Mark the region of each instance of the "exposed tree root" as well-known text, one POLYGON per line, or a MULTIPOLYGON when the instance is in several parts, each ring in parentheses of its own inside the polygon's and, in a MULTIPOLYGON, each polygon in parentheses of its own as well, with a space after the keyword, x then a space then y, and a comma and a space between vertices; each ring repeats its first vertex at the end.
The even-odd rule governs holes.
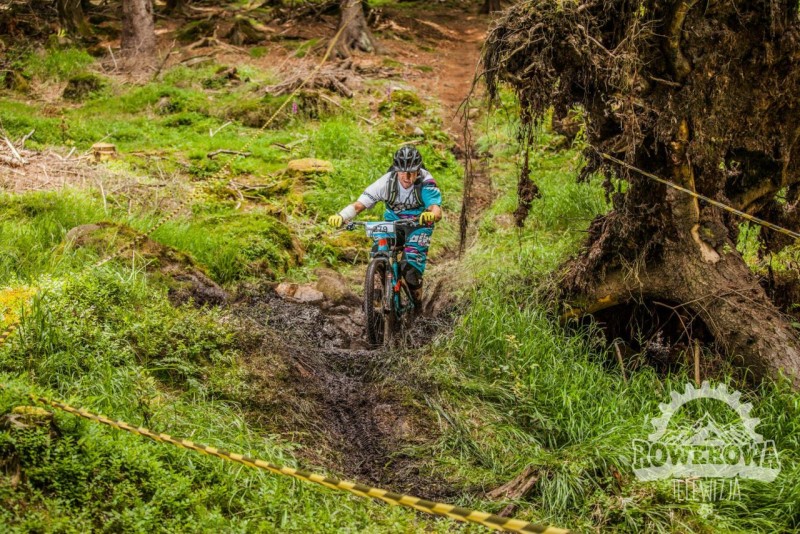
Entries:
MULTIPOLYGON (((685 308, 704 322, 725 354, 759 376, 787 374, 800 386, 800 338, 760 286, 735 249, 739 222, 715 208, 631 171, 631 166, 662 176, 683 187, 774 223, 779 220, 790 229, 800 230, 800 218, 795 215, 800 179, 800 26, 797 1, 783 0, 766 3, 738 1, 706 4, 691 0, 633 3, 622 0, 588 0, 577 4, 555 0, 523 0, 509 9, 488 36, 484 62, 489 92, 496 95, 500 81, 511 85, 521 100, 523 125, 528 125, 554 107, 554 119, 562 119, 574 106, 581 106, 586 119, 587 161, 584 176, 599 170, 629 182, 625 191, 612 194, 613 211, 593 222, 585 248, 565 266, 562 289, 564 298, 584 311, 596 312, 604 306, 649 300, 669 301, 685 308), (598 154, 612 154, 625 164, 612 163, 598 154)), ((764 230, 761 239, 775 251, 787 243, 764 230)))

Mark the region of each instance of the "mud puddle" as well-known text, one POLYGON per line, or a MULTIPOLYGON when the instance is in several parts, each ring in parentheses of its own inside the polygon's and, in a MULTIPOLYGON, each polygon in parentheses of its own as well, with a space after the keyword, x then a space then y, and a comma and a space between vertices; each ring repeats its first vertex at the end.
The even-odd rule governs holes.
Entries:
POLYGON ((401 348, 395 351, 370 350, 364 340, 364 317, 358 300, 334 306, 329 303, 305 304, 281 299, 271 287, 246 290, 233 306, 234 316, 246 326, 249 335, 255 342, 246 360, 255 397, 247 415, 264 427, 282 430, 281 434, 302 445, 300 463, 324 466, 340 476, 373 485, 432 499, 452 497, 457 493, 445 481, 426 475, 420 461, 405 452, 433 441, 439 428, 424 400, 424 385, 409 386, 409 378, 402 375, 402 360, 415 348, 427 344, 440 329, 449 326, 445 320, 420 317, 411 328, 401 348))

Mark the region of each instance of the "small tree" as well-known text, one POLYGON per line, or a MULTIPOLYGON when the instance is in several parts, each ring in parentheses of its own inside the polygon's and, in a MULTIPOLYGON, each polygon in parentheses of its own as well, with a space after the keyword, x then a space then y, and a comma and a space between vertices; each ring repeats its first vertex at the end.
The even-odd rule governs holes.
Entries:
POLYGON ((335 50, 338 57, 343 58, 349 57, 354 50, 360 50, 364 52, 373 52, 375 48, 374 41, 368 26, 364 10, 364 2, 361 0, 340 0, 340 14, 339 30, 342 32, 335 50))
POLYGON ((489 14, 498 11, 502 10, 501 4, 501 0, 485 0, 480 12, 484 14, 489 14))
POLYGON ((151 0, 122 0, 122 33, 121 46, 123 55, 126 59, 128 68, 133 69, 152 65, 155 58, 156 47, 153 8, 151 0))
POLYGON ((83 6, 84 2, 81 0, 57 0, 56 5, 60 23, 66 32, 70 35, 76 37, 87 38, 92 35, 91 29, 85 18, 83 6))

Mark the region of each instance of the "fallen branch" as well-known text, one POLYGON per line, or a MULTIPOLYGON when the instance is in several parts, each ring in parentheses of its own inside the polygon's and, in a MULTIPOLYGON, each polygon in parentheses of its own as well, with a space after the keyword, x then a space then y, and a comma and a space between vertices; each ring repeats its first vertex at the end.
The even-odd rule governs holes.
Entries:
POLYGON ((25 159, 21 156, 17 150, 8 138, 4 136, 3 139, 4 141, 11 151, 13 156, 23 165, 27 163, 25 159))
POLYGON ((618 343, 615 343, 614 346, 618 361, 622 375, 624 383, 627 384, 628 380, 626 374, 622 354, 618 343))
POLYGON ((20 149, 23 149, 26 141, 34 134, 36 130, 34 129, 27 134, 22 137, 19 142, 20 149))
POLYGON ((10 156, 1 155, 0 153, 0 162, 2 162, 15 167, 20 167, 24 165, 25 164, 14 158, 10 156))
POLYGON ((227 122, 220 126, 218 129, 214 130, 213 129, 209 129, 209 133, 210 137, 213 137, 223 129, 232 123, 231 121, 227 121, 227 122))
POLYGON ((309 79, 307 71, 302 70, 295 70, 291 76, 281 83, 263 88, 266 93, 276 96, 292 93, 296 89, 302 86, 308 89, 325 89, 339 94, 347 98, 353 98, 353 91, 349 86, 360 82, 360 77, 352 68, 352 62, 347 61, 336 65, 329 65, 317 72, 309 79))
MULTIPOLYGON (((540 478, 540 474, 536 470, 534 466, 529 465, 515 478, 503 485, 488 493, 486 496, 492 499, 502 499, 517 500, 523 498, 532 488, 540 478)), ((516 509, 516 504, 511 503, 502 510, 498 515, 505 516, 510 515, 516 509)))
POLYGON ((696 385, 698 388, 701 384, 700 371, 700 344, 698 339, 694 339, 694 372, 696 385))
POLYGON ((237 155, 238 156, 246 157, 251 155, 251 152, 243 152, 225 149, 218 149, 207 154, 207 158, 212 159, 218 155, 223 154, 237 155))
POLYGON ((238 199, 237 203, 234 209, 237 210, 240 208, 245 199, 242 193, 235 182, 230 179, 229 184, 236 194, 238 199))

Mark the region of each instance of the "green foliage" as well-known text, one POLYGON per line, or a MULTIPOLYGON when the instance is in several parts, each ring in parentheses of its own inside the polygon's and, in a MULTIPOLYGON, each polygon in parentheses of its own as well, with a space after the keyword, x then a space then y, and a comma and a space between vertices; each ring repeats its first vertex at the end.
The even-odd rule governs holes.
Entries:
POLYGON ((14 66, 22 71, 26 77, 38 79, 44 81, 63 81, 82 72, 96 60, 82 49, 70 48, 61 49, 54 48, 52 49, 35 51, 22 56, 14 66))
POLYGON ((55 274, 69 272, 91 257, 91 253, 83 249, 73 250, 69 249, 56 254, 67 232, 73 227, 101 220, 105 217, 102 205, 75 191, 67 190, 60 193, 30 193, 24 196, 0 195, 0 250, 0 287, 16 280, 31 281, 43 274, 55 274))
MULTIPOLYGON (((7 414, 12 407, 31 402, 23 394, 32 383, 47 389, 47 395, 66 397, 76 404, 128 421, 275 462, 292 463, 283 453, 293 446, 252 430, 242 418, 238 406, 222 398, 245 401, 248 394, 237 367, 233 333, 221 319, 220 310, 171 307, 160 288, 151 286, 141 272, 109 269, 90 276, 43 283, 43 291, 24 321, 19 336, 0 350, 0 381, 10 387, 0 390, 0 413, 7 414)), ((166 446, 57 412, 54 433, 48 428, 0 429, 0 458, 19 478, 15 484, 5 475, 0 481, 0 525, 24 532, 58 529, 73 532, 110 529, 125 531, 256 531, 280 529, 307 531, 321 528, 362 530, 367 524, 389 529, 405 529, 416 520, 412 513, 333 495, 327 491, 166 446)))
MULTIPOLYGON (((721 382, 743 392, 743 400, 754 404, 752 415, 762 419, 757 431, 776 442, 783 470, 774 483, 740 481, 742 500, 711 503, 676 502, 670 481, 644 484, 633 477, 633 439, 645 439, 652 430, 649 419, 660 415, 659 404, 669 401, 669 391, 682 391, 690 379, 685 369, 663 378, 647 365, 629 373, 624 382, 615 359, 594 327, 561 326, 548 297, 552 271, 579 247, 583 232, 594 216, 608 209, 598 180, 578 185, 574 180, 580 160, 575 152, 547 153, 549 134, 540 130, 532 154, 532 177, 542 190, 542 198, 535 200, 528 220, 521 230, 513 226, 511 214, 516 206, 517 151, 515 127, 499 124, 490 116, 482 126, 484 134, 478 145, 496 154, 491 175, 499 196, 479 225, 479 240, 459 270, 460 276, 477 281, 464 296, 469 305, 452 334, 439 341, 430 358, 417 360, 418 372, 434 383, 441 395, 428 401, 448 423, 438 443, 422 451, 422 456, 432 458, 432 468, 470 484, 493 488, 508 482, 530 465, 537 480, 528 496, 518 502, 517 515, 583 531, 595 529, 632 532, 789 531, 797 528, 795 511, 800 499, 794 481, 800 469, 797 429, 800 423, 797 394, 788 383, 764 383, 754 392, 749 384, 733 381, 731 369, 720 368, 721 382)), ((718 422, 732 417, 724 403, 707 402, 702 405, 718 422)), ((684 409, 673 418, 689 426, 699 419, 696 410, 684 409)), ((506 503, 490 503, 484 506, 500 510, 506 503)))
POLYGON ((155 234, 154 238, 163 243, 188 252, 202 264, 207 266, 212 277, 220 283, 232 283, 249 275, 261 277, 273 278, 295 264, 292 236, 288 228, 272 216, 260 210, 241 214, 228 209, 220 213, 198 215, 187 221, 167 224, 155 234))
MULTIPOLYGON (((431 349, 428 357, 397 355, 403 371, 430 383, 428 403, 441 417, 442 437, 408 452, 428 460, 430 471, 470 489, 498 487, 532 464, 539 479, 518 506, 519 516, 584 530, 655 531, 788 531, 797 528, 800 412, 797 394, 787 384, 763 384, 754 391, 725 377, 731 388, 742 389, 762 422, 758 429, 780 449, 783 472, 773 484, 742 483, 742 501, 718 503, 705 510, 695 503, 672 504, 668 484, 639 484, 631 474, 631 439, 645 437, 659 404, 689 379, 683 371, 664 378, 645 366, 630 374, 627 384, 593 328, 570 329, 560 326, 547 299, 550 273, 579 247, 591 219, 609 208, 596 178, 580 185, 573 180, 582 162, 577 151, 552 152, 553 140, 545 127, 538 131, 531 155, 531 175, 542 191, 522 229, 513 226, 519 156, 514 96, 505 93, 498 109, 481 117, 478 151, 492 154, 489 171, 497 197, 477 223, 477 241, 463 262, 446 274, 464 282, 464 312, 451 332, 431 349)), ((159 80, 139 86, 111 83, 80 104, 47 104, 0 99, 1 124, 13 138, 37 129, 28 145, 36 148, 72 145, 83 151, 102 139, 116 144, 123 158, 109 166, 165 178, 191 179, 203 192, 188 216, 168 222, 151 237, 192 256, 219 283, 301 276, 320 262, 335 265, 354 250, 367 251, 363 235, 330 232, 320 221, 352 201, 390 166, 392 152, 413 138, 443 192, 446 218, 434 234, 433 251, 454 245, 463 171, 448 147, 451 142, 429 104, 410 91, 395 91, 382 102, 377 126, 362 121, 372 103, 354 99, 334 108, 301 93, 264 132, 260 128, 288 97, 264 97, 260 87, 273 82, 271 74, 237 64, 242 83, 234 87, 215 78, 221 66, 212 63, 168 69, 159 80), (298 176, 282 172, 290 160, 306 157, 331 160, 335 172, 298 176), (242 205, 231 182, 256 185, 242 205), (408 117, 425 132, 425 139, 411 137, 408 117), (215 150, 245 150, 249 156, 208 155, 215 150)), ((72 247, 63 241, 71 227, 108 220, 125 235, 151 225, 164 214, 104 205, 97 193, 67 189, 56 193, 0 194, 0 288, 29 284, 42 289, 24 312, 21 330, 0 351, 0 397, 0 416, 28 401, 22 392, 31 388, 128 421, 275 462, 292 464, 289 454, 296 448, 244 416, 254 396, 240 363, 242 342, 222 309, 170 305, 163 279, 149 276, 141 256, 78 275, 98 254, 91 247, 72 247)), ((411 511, 358 500, 152 442, 57 413, 53 428, 0 429, 0 523, 10 531, 53 531, 453 531, 453 523, 425 521, 411 511)), ((88 71, 92 58, 69 48, 24 54, 13 64, 32 84, 62 82, 88 71)), ((740 251, 756 261, 754 230, 740 234, 740 251)), ((186 40, 204 30, 199 23, 183 28, 186 40)), ((317 42, 299 43, 296 55, 305 55, 317 42)), ((498 511, 509 503, 472 503, 498 511)), ((363 218, 382 218, 382 205, 363 218)), ((261 57, 267 51, 256 46, 250 56, 261 57)))

